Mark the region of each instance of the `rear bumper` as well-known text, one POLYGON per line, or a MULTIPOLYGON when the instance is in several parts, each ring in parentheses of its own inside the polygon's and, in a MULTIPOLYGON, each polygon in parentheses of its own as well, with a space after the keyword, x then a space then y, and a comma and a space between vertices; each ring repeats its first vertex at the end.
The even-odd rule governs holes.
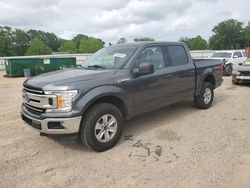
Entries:
POLYGON ((31 127, 37 131, 47 134, 68 134, 77 133, 79 130, 81 119, 82 118, 81 116, 77 117, 67 118, 47 118, 40 120, 42 119, 37 119, 33 117, 32 117, 24 111, 21 111, 21 116, 24 122, 31 127))

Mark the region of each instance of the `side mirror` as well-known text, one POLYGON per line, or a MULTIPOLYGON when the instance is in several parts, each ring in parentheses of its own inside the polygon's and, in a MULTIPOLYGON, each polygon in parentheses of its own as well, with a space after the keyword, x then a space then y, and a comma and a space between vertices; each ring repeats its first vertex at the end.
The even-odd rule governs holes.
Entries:
POLYGON ((154 72, 154 68, 153 64, 147 63, 141 63, 137 69, 134 70, 135 74, 139 75, 152 74, 154 72))
POLYGON ((240 63, 237 65, 241 65, 240 66, 244 63, 240 63))
POLYGON ((238 55, 234 55, 233 58, 238 58, 238 55))

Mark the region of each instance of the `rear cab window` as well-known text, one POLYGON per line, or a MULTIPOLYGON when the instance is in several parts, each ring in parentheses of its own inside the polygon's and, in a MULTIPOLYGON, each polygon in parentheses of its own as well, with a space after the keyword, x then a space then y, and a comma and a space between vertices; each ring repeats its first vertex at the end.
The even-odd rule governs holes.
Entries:
POLYGON ((185 65, 189 63, 189 59, 185 48, 183 47, 185 46, 179 45, 169 45, 165 46, 165 49, 168 55, 171 62, 171 66, 178 66, 185 65))

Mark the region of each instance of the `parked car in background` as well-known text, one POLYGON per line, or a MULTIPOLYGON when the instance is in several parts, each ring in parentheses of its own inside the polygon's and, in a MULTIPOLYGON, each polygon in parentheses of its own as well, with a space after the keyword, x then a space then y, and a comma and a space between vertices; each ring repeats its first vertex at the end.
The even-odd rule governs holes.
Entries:
POLYGON ((250 80, 250 58, 249 58, 243 63, 239 63, 239 67, 238 65, 235 70, 233 72, 232 79, 232 83, 235 84, 239 84, 241 80, 244 81, 248 80, 249 82, 250 80))
POLYGON ((237 68, 239 65, 239 63, 243 63, 247 58, 245 53, 244 50, 230 50, 226 51, 219 51, 214 53, 214 54, 210 57, 214 59, 219 59, 223 61, 224 63, 224 75, 228 76, 232 75, 233 70, 237 68))

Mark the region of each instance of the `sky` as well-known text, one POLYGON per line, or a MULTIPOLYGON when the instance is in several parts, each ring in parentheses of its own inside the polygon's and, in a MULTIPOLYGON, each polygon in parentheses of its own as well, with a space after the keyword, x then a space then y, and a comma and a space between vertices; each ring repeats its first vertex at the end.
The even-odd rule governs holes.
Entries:
POLYGON ((9 26, 26 30, 33 29, 37 29, 57 34, 60 38, 69 39, 80 33, 100 38, 107 43, 115 43, 119 38, 124 37, 129 41, 139 37, 151 37, 158 41, 175 41, 182 37, 193 37, 200 35, 207 40, 212 34, 212 30, 213 26, 224 20, 232 18, 236 19, 242 22, 246 25, 250 20, 250 0, 154 0, 60 0, 0 0, 0 26, 9 26))

